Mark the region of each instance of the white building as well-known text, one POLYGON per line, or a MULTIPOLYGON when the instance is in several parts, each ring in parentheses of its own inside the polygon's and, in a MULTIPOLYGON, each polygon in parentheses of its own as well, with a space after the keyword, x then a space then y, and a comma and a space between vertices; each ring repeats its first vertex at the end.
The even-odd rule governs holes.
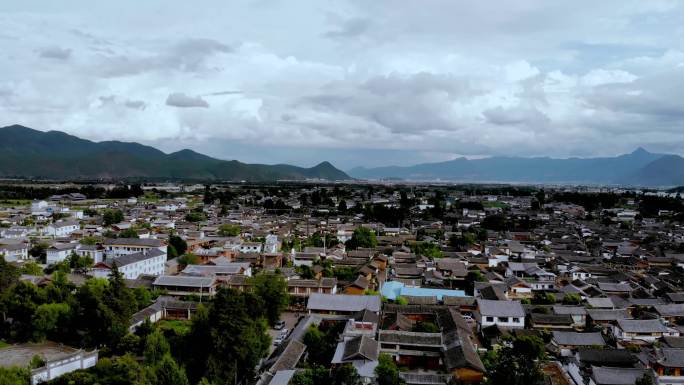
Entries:
POLYGON ((173 220, 165 219, 158 219, 152 222, 152 226, 155 227, 160 228, 175 229, 175 223, 173 220))
POLYGON ((64 374, 79 370, 86 369, 95 366, 98 361, 98 351, 96 350, 89 352, 82 350, 78 350, 67 354, 51 354, 49 359, 46 361, 44 366, 31 370, 30 375, 30 384, 33 385, 52 380, 64 374))
POLYGON ((93 245, 78 245, 74 251, 78 255, 81 257, 89 257, 93 260, 93 264, 96 264, 104 260, 104 250, 101 246, 93 245))
POLYGON ((0 245, 0 255, 4 256, 6 261, 11 261, 26 260, 29 258, 28 251, 28 246, 23 243, 12 244, 0 245))
POLYGON ((223 246, 224 249, 227 250, 236 251, 240 251, 240 247, 242 244, 242 240, 238 237, 230 237, 228 238, 227 238, 223 246))
POLYGON ((187 265, 180 274, 194 276, 203 276, 224 277, 234 275, 243 275, 248 277, 252 277, 252 270, 249 262, 231 262, 227 263, 223 263, 216 265, 187 265))
POLYGON ((48 265, 62 262, 74 252, 79 245, 76 243, 55 243, 47 249, 46 253, 47 255, 46 261, 48 265))
POLYGON ((163 275, 165 271, 165 264, 167 256, 166 252, 163 252, 158 249, 152 249, 146 252, 139 252, 128 254, 118 256, 95 265, 92 270, 92 274, 96 277, 107 277, 110 273, 115 263, 119 271, 125 279, 137 279, 141 274, 157 276, 163 275))
POLYGON ((245 242, 241 244, 239 249, 240 253, 261 253, 262 251, 262 244, 257 242, 245 242))
POLYGON ((163 242, 157 239, 124 238, 116 238, 114 239, 106 239, 104 243, 105 252, 108 257, 112 257, 138 253, 145 253, 150 251, 156 249, 166 254, 166 247, 163 242))
POLYGON ((80 229, 80 225, 77 221, 69 220, 55 222, 47 226, 45 230, 46 235, 56 237, 66 237, 75 231, 80 229))
POLYGON ((182 207, 175 204, 165 204, 167 205, 163 205, 157 206, 158 211, 159 210, 173 212, 177 211, 177 210, 182 207))
POLYGON ((33 201, 31 205, 31 214, 36 215, 50 212, 53 206, 52 206, 46 201, 43 200, 39 201, 33 201))
POLYGON ((0 231, 0 235, 2 238, 13 239, 24 238, 28 237, 32 230, 31 228, 25 227, 16 226, 0 231))
POLYGON ((628 319, 619 319, 613 329, 613 333, 616 338, 623 341, 638 340, 644 341, 652 343, 664 336, 679 336, 679 332, 674 329, 670 329, 663 324, 661 320, 657 319, 632 320, 628 319))
POLYGON ((525 312, 520 301, 510 301, 490 300, 478 299, 477 304, 478 308, 476 312, 480 328, 485 328, 494 325, 504 328, 524 328, 525 320, 525 312))
POLYGON ((267 253, 277 253, 279 244, 278 236, 273 234, 270 234, 266 236, 264 248, 264 252, 267 253))
POLYGON ((631 222, 635 220, 637 215, 638 215, 638 212, 631 210, 626 210, 617 213, 617 220, 623 222, 631 222))

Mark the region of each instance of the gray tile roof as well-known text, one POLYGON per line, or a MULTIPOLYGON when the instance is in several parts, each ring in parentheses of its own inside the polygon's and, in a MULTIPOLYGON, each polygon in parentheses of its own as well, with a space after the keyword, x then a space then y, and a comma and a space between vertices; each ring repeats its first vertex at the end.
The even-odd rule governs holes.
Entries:
POLYGON ((646 371, 645 369, 622 368, 600 367, 592 366, 592 378, 597 385, 633 385, 637 379, 643 376, 646 371))
POLYGON ((356 312, 366 309, 376 312, 380 312, 381 301, 380 296, 374 295, 354 295, 332 294, 327 294, 313 293, 309 298, 307 305, 307 309, 311 310, 328 311, 333 311, 356 312))
POLYGON ((608 366, 619 367, 632 367, 637 360, 637 357, 629 351, 625 349, 586 348, 578 348, 577 356, 580 362, 586 365, 608 366))
POLYGON ((684 349, 684 337, 680 337, 664 336, 663 339, 664 344, 668 346, 668 347, 684 349))
POLYGON ((291 339, 282 353, 273 365, 268 372, 275 373, 279 371, 284 370, 294 369, 298 363, 301 357, 306 349, 306 345, 296 340, 291 339))
POLYGON ((109 262, 106 264, 111 265, 115 262, 119 268, 128 265, 138 262, 157 257, 165 254, 159 250, 156 249, 146 253, 136 253, 124 255, 114 258, 113 262, 109 262))
POLYGON ((614 309, 616 310, 608 309, 587 309, 587 314, 592 319, 596 321, 610 321, 622 319, 626 319, 630 318, 629 313, 624 309, 614 309))
POLYGON ((659 315, 666 317, 675 317, 684 316, 684 304, 669 304, 665 305, 655 305, 654 308, 659 315))
POLYGON ((602 298, 588 298, 586 302, 594 308, 606 308, 611 309, 615 307, 615 306, 611 298, 600 297, 602 298))
POLYGON ((658 363, 665 367, 680 368, 684 367, 684 349, 662 348, 657 353, 658 363))
POLYGON ((598 282, 598 288, 603 291, 616 292, 631 292, 632 290, 631 286, 628 284, 617 283, 605 282, 598 282))
POLYGON ((478 299, 477 302, 479 311, 483 316, 506 317, 525 317, 525 313, 520 301, 510 301, 490 300, 478 299))
POLYGON ((455 338, 451 338, 452 343, 447 346, 444 351, 444 363, 447 369, 450 370, 467 367, 478 371, 485 372, 485 368, 472 342, 468 333, 460 329, 450 334, 455 334, 455 338))
POLYGON ((622 319, 617 321, 618 325, 624 332, 641 333, 660 333, 665 332, 669 329, 658 319, 639 320, 632 320, 622 319))
POLYGON ((57 228, 73 226, 78 226, 79 224, 79 222, 74 220, 65 220, 61 221, 58 221, 51 224, 51 226, 57 228))
POLYGON ((551 325, 570 325, 574 323, 572 316, 568 314, 549 314, 535 313, 531 313, 530 315, 532 323, 536 325, 542 324, 551 325))
POLYGON ((163 275, 156 278, 153 285, 158 286, 167 286, 190 287, 208 287, 212 286, 215 282, 215 278, 211 277, 178 276, 163 275))
POLYGON ((320 288, 318 287, 325 288, 334 288, 337 284, 337 278, 321 278, 320 280, 314 279, 291 279, 287 281, 288 287, 305 287, 320 288))
POLYGON ((553 312, 556 314, 582 315, 586 315, 587 313, 586 308, 585 308, 581 306, 561 306, 555 305, 557 306, 553 306, 553 312))
POLYGON ((230 263, 232 264, 216 265, 187 265, 185 269, 181 272, 184 274, 189 275, 228 275, 239 274, 243 269, 245 270, 250 267, 249 263, 230 263))
POLYGON ((379 351, 379 346, 378 342, 371 338, 366 336, 358 336, 346 341, 342 360, 347 361, 364 359, 366 360, 375 361, 378 359, 379 351))
POLYGON ((161 240, 148 238, 149 239, 135 238, 109 238, 104 240, 104 245, 121 245, 125 246, 146 247, 159 247, 164 244, 160 241, 161 240))
POLYGON ((604 346, 605 342, 600 332, 592 333, 580 333, 576 332, 554 331, 552 334, 552 339, 557 345, 572 346, 604 346))
POLYGON ((392 330, 380 330, 378 336, 379 343, 392 343, 408 345, 427 346, 442 346, 442 333, 430 333, 412 332, 392 330))
POLYGON ((48 248, 50 249, 63 251, 64 250, 71 250, 76 248, 79 244, 77 243, 54 243, 53 245, 48 248))

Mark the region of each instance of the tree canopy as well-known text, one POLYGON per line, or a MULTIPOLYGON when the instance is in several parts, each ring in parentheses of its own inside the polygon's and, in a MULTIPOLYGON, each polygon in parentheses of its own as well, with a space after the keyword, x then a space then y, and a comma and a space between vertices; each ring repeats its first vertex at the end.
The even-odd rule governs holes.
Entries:
POLYGON ((365 248, 373 248, 377 246, 377 241, 375 233, 371 229, 364 227, 359 227, 354 230, 351 239, 346 242, 346 247, 350 249, 365 248))
POLYGON ((240 226, 231 224, 221 224, 223 225, 219 226, 218 233, 221 236, 225 237, 232 236, 236 236, 240 235, 241 231, 241 230, 240 226))
POLYGON ((108 209, 104 211, 103 216, 103 222, 105 226, 110 226, 110 225, 122 222, 124 220, 124 216, 122 211, 117 209, 108 209))
POLYGON ((487 380, 487 384, 496 385, 502 385, 506 384, 517 385, 532 385, 541 383, 543 376, 540 366, 539 361, 543 359, 545 355, 544 350, 544 343, 542 339, 536 336, 522 336, 513 340, 497 351, 490 351, 484 362, 488 370, 487 380))
POLYGON ((251 280, 253 291, 257 298, 263 301, 266 319, 272 327, 280 318, 281 313, 287 308, 289 301, 289 297, 287 289, 287 283, 281 274, 264 272, 256 275, 251 280))

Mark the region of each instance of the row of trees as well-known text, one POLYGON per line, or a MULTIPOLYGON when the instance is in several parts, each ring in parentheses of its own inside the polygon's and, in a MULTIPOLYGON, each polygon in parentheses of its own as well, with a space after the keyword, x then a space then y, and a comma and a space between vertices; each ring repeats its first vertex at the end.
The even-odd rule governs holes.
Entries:
POLYGON ((144 194, 142 187, 138 184, 116 186, 110 190, 90 184, 77 187, 69 187, 57 188, 37 185, 29 186, 24 186, 6 185, 0 186, 0 199, 5 200, 23 200, 46 199, 53 195, 61 195, 73 193, 79 193, 84 195, 89 199, 105 198, 116 199, 125 199, 133 196, 137 197, 144 194))
MULTIPOLYGON (((302 240, 296 236, 290 240, 284 240, 281 246, 282 250, 287 251, 293 249, 300 251, 309 246, 314 247, 333 247, 341 242, 339 240, 334 234, 325 234, 323 237, 320 232, 315 232, 309 237, 302 240)), ((350 240, 345 243, 346 249, 353 250, 359 248, 373 248, 377 246, 377 239, 375 234, 371 229, 360 227, 355 229, 350 240)))

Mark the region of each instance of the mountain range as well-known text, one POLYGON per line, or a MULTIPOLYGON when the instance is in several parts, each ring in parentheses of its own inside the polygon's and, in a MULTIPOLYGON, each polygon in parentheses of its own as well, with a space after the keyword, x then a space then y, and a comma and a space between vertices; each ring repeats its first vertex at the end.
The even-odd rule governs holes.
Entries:
POLYGON ((352 178, 328 162, 323 162, 311 168, 306 168, 283 164, 274 165, 248 164, 233 160, 229 161, 216 159, 187 149, 167 154, 155 148, 137 143, 113 141, 94 142, 57 131, 44 132, 19 125, 0 127, 0 177, 13 178, 31 178, 56 180, 65 179, 183 179, 187 180, 260 181, 321 179, 328 180, 348 180, 352 178))
POLYGON ((436 180, 460 182, 545 183, 572 184, 610 184, 644 186, 667 186, 684 185, 684 160, 681 156, 651 153, 639 147, 635 152, 614 157, 585 158, 511 157, 492 157, 480 159, 467 159, 463 157, 443 162, 417 164, 412 166, 393 166, 373 168, 358 167, 348 171, 349 176, 364 179, 397 179, 419 181, 432 181, 436 180))
POLYGON ((261 181, 317 179, 326 180, 349 180, 353 178, 373 180, 384 179, 396 179, 412 181, 489 182, 514 183, 607 184, 644 186, 684 186, 684 158, 678 155, 651 153, 640 147, 631 153, 613 157, 586 158, 514 157, 492 157, 480 159, 459 158, 443 162, 417 164, 412 166, 394 166, 371 168, 357 167, 345 173, 326 161, 310 168, 282 164, 272 165, 243 163, 236 160, 220 160, 187 149, 167 154, 153 147, 131 142, 110 141, 94 142, 57 131, 41 131, 18 125, 0 127, 0 177, 8 178, 65 179, 85 180, 100 179, 165 179, 172 180, 261 181))

